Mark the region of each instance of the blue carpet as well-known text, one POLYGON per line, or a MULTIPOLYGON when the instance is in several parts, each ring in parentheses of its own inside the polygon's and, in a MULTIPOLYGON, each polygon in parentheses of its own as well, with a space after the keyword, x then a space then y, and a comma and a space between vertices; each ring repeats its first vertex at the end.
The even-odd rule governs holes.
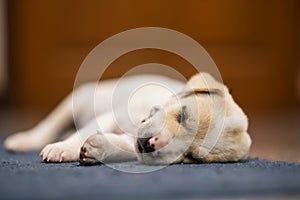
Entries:
MULTIPOLYGON (((30 153, 16 154, 5 152, 2 145, 2 141, 0 141, 0 157, 1 161, 0 180, 0 194, 1 199, 121 199, 180 199, 217 198, 282 196, 286 197, 293 196, 300 196, 300 165, 298 164, 283 162, 273 162, 251 158, 244 162, 236 163, 221 163, 211 164, 189 165, 178 164, 169 166, 153 172, 140 174, 124 173, 103 165, 84 167, 75 162, 74 163, 52 164, 42 162, 37 152, 30 153)), ((115 167, 124 167, 124 169, 133 169, 138 167, 151 170, 151 167, 141 165, 135 162, 116 164, 115 167)))

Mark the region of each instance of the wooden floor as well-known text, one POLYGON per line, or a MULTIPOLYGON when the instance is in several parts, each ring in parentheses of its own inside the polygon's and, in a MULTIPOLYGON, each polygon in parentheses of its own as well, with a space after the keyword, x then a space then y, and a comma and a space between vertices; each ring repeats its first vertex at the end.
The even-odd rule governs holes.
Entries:
POLYGON ((280 110, 264 112, 255 112, 249 114, 250 122, 250 126, 249 131, 253 140, 253 144, 251 149, 250 156, 273 160, 291 161, 300 163, 300 108, 294 108, 296 109, 280 110))
MULTIPOLYGON (((258 157, 262 159, 288 161, 300 163, 300 108, 296 109, 292 109, 268 111, 254 111, 248 112, 249 122, 250 123, 249 132, 253 141, 250 153, 250 157, 258 157)), ((46 114, 38 111, 31 110, 29 111, 23 112, 13 109, 1 109, 0 116, 0 135, 4 136, 19 130, 31 127, 35 123, 46 114)))

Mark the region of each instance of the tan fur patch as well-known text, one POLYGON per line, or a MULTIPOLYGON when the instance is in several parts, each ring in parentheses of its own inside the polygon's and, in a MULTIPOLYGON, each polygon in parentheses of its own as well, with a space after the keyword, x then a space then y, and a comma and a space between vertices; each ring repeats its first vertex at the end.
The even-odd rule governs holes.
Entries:
POLYGON ((166 117, 166 124, 167 128, 174 136, 175 138, 178 135, 180 127, 180 125, 177 121, 175 116, 177 115, 177 111, 173 110, 169 112, 167 112, 166 117))
POLYGON ((208 74, 202 73, 194 76, 189 80, 188 85, 183 92, 179 95, 180 99, 175 97, 171 99, 165 104, 166 112, 165 120, 167 129, 175 136, 179 136, 182 141, 192 142, 192 145, 184 156, 184 162, 189 163, 204 161, 205 162, 216 162, 237 161, 247 157, 249 149, 251 144, 251 140, 247 132, 247 123, 235 124, 236 119, 238 123, 247 119, 244 113, 239 111, 239 108, 232 98, 226 86, 218 82, 211 76, 208 74), (201 146, 202 142, 209 131, 214 131, 219 128, 215 126, 220 126, 221 136, 217 138, 216 144, 212 147, 211 151, 205 147, 201 146), (176 118, 182 105, 186 107, 188 112, 186 121, 184 123, 184 129, 182 124, 179 124, 178 119, 176 118), (198 95, 193 94, 193 91, 203 91, 198 95), (205 92, 206 90, 215 92, 216 93, 205 92), (239 112, 235 112, 237 108, 239 112), (226 121, 222 122, 226 117, 226 121))
POLYGON ((231 115, 233 111, 231 106, 229 102, 226 100, 226 105, 225 103, 226 109, 226 115, 227 117, 231 115))

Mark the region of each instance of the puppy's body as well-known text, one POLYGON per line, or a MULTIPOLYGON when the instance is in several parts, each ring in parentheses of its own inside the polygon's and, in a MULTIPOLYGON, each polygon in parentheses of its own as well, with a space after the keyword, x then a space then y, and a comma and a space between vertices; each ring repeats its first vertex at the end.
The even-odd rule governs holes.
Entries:
POLYGON ((250 147, 251 141, 247 131, 247 119, 243 112, 233 100, 226 87, 212 78, 209 74, 196 74, 187 84, 179 81, 160 76, 147 75, 128 77, 122 80, 113 80, 87 84, 77 89, 68 97, 47 117, 31 130, 10 136, 5 142, 5 146, 8 150, 19 151, 37 150, 45 146, 41 152, 42 158, 49 162, 56 162, 79 161, 84 164, 92 164, 100 162, 117 162, 137 159, 146 164, 166 164, 180 162, 190 163, 235 161, 246 158, 250 147), (74 134, 64 141, 46 145, 57 138, 60 131, 73 122, 72 111, 78 130, 74 134))

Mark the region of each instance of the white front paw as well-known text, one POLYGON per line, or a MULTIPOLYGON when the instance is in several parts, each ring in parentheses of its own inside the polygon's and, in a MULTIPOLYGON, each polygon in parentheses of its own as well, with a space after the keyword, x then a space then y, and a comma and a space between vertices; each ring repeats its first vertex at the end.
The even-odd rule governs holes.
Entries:
POLYGON ((78 161, 79 155, 79 149, 65 142, 56 142, 58 143, 49 144, 44 147, 40 154, 40 155, 45 162, 67 162, 78 161))
MULTIPOLYGON (((106 138, 101 134, 96 134, 91 136, 85 141, 85 142, 81 148, 80 151, 79 161, 81 165, 92 165, 96 164, 101 163, 105 156, 105 145, 107 142, 106 138)), ((109 151, 108 147, 107 150, 109 151)))
POLYGON ((93 165, 99 163, 110 163, 127 161, 136 160, 136 155, 134 151, 134 146, 132 141, 128 140, 127 136, 125 135, 122 136, 114 134, 96 134, 91 136, 86 140, 81 148, 79 162, 83 165, 93 165))

